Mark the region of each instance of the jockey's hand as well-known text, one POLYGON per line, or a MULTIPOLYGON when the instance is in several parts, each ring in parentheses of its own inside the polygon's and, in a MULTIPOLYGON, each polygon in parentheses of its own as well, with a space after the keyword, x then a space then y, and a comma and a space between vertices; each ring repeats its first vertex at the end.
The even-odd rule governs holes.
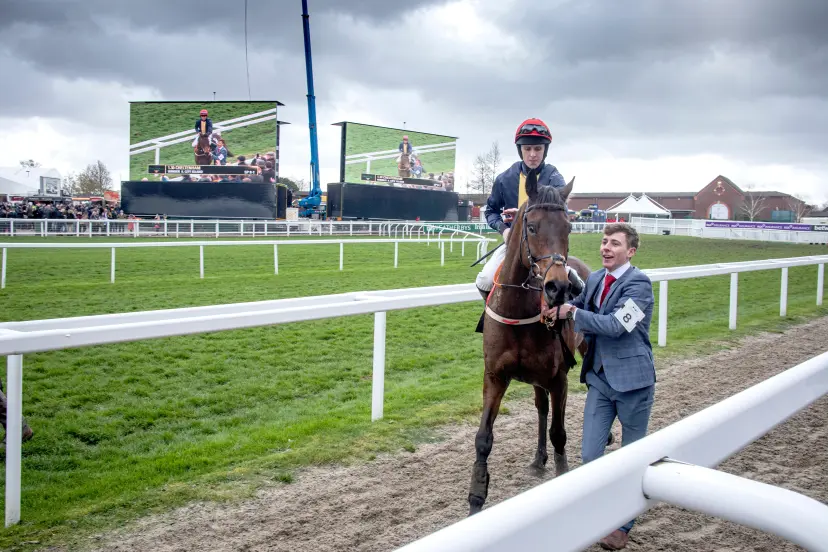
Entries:
POLYGON ((510 223, 514 221, 515 216, 518 211, 518 208, 511 208, 507 209, 504 209, 502 213, 503 218, 504 222, 510 223))

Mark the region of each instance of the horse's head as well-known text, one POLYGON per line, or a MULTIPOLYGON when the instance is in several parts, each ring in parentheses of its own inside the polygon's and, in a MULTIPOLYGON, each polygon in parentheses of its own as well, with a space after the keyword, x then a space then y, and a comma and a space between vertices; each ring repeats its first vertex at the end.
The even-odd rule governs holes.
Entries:
POLYGON ((566 208, 566 201, 573 188, 574 178, 561 190, 550 186, 538 186, 537 177, 534 171, 527 177, 525 184, 528 200, 518 213, 516 231, 520 236, 520 253, 522 262, 535 278, 542 281, 543 296, 548 306, 556 306, 564 303, 570 287, 566 266, 569 249, 569 237, 571 230, 566 208))

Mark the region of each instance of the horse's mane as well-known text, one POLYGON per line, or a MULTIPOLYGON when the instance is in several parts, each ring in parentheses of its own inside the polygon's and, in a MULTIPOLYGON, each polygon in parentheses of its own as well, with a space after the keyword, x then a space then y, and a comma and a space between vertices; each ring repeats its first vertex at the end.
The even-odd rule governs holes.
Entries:
POLYGON ((565 202, 558 189, 552 186, 545 185, 543 186, 538 186, 538 192, 535 200, 530 203, 533 205, 543 204, 546 205, 551 205, 565 207, 565 202))

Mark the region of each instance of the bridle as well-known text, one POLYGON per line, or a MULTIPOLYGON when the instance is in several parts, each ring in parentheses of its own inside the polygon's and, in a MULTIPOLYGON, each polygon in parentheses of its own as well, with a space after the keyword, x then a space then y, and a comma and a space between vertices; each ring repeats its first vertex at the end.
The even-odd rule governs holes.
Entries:
POLYGON ((549 203, 540 203, 542 204, 527 205, 523 212, 522 219, 522 231, 520 245, 519 244, 521 255, 523 251, 524 242, 526 246, 526 258, 528 266, 525 265, 529 272, 525 280, 520 285, 496 283, 498 287, 510 287, 541 292, 544 290, 540 287, 534 287, 529 283, 534 279, 540 279, 543 283, 549 270, 554 266, 565 266, 568 258, 568 249, 565 256, 558 253, 537 257, 532 254, 531 247, 528 240, 527 215, 530 211, 537 209, 566 212, 564 205, 549 203), (551 258, 553 262, 549 265, 545 271, 542 272, 537 262, 551 258))

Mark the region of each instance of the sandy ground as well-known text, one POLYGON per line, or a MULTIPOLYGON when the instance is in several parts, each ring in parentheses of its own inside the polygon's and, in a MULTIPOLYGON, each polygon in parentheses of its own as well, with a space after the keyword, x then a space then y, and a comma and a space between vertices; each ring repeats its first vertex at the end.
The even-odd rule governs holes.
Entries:
MULTIPOLYGON (((121 531, 100 536, 96 550, 109 552, 144 551, 174 552, 199 550, 224 551, 389 551, 465 517, 469 477, 474 456, 474 425, 445 427, 443 441, 418 448, 415 452, 382 457, 366 466, 311 469, 298 474, 294 483, 261 491, 256 498, 232 505, 194 504, 162 516, 154 516, 121 531)), ((794 328, 786 333, 793 348, 783 350, 781 335, 763 335, 745 340, 738 348, 706 357, 680 361, 664 367, 660 372, 650 430, 659 429, 799 363, 824 350, 828 337, 828 318, 794 328)), ((720 466, 725 471, 791 489, 828 503, 828 399, 824 398, 720 466)), ((628 549, 645 551, 786 551, 802 549, 764 533, 662 504, 638 518, 628 549)), ((507 404, 511 412, 496 421, 494 450, 490 459, 491 482, 488 506, 531 488, 543 480, 530 474, 526 468, 534 454, 536 413, 530 401, 507 404)), ((573 469, 579 464, 583 397, 570 395, 567 414, 568 456, 573 469)), ((554 477, 550 448, 550 461, 545 480, 554 477)), ((615 423, 616 441, 620 441, 620 428, 615 423)), ((555 549, 553 537, 548 548, 555 549)))

